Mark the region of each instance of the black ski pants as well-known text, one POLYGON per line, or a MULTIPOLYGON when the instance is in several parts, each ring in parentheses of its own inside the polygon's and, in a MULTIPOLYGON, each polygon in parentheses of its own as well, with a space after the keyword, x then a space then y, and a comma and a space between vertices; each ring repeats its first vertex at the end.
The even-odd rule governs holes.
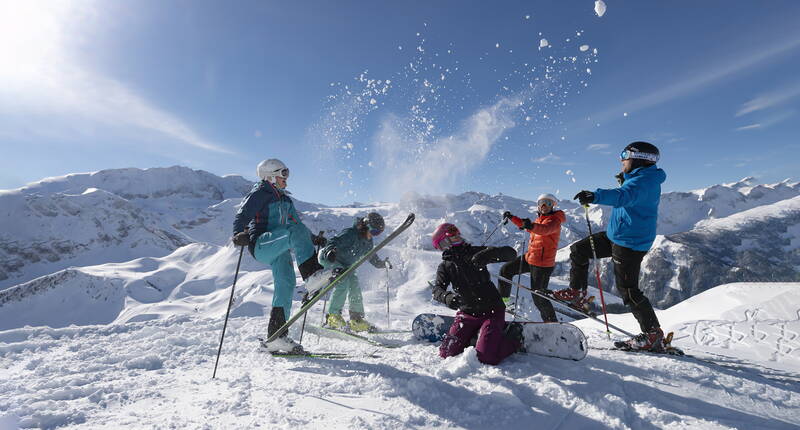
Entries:
MULTIPOLYGON (((526 271, 530 271, 531 281, 531 289, 536 290, 543 290, 548 288, 549 280, 554 268, 552 267, 542 267, 530 265, 522 256, 504 264, 500 270, 500 276, 513 280, 515 276, 526 271)), ((542 320, 546 322, 556 322, 557 320, 551 301, 532 294, 533 301, 540 313, 542 320)), ((498 280, 498 289, 502 297, 509 297, 511 292, 512 286, 507 281, 498 280)))
POLYGON ((632 313, 639 323, 642 332, 646 332, 653 328, 661 327, 650 302, 638 286, 641 263, 647 252, 634 250, 615 244, 609 240, 605 232, 599 232, 576 242, 570 246, 570 258, 571 262, 570 279, 570 287, 577 289, 586 289, 588 285, 589 262, 593 257, 590 237, 593 241, 597 258, 612 257, 616 287, 625 304, 630 307, 632 313))

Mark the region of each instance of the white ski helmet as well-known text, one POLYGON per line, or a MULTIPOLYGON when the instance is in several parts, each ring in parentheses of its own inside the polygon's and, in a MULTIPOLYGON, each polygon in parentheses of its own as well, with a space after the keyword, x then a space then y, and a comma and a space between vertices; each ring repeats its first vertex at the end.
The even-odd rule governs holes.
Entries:
POLYGON ((538 207, 538 202, 542 200, 549 200, 553 202, 552 207, 554 208, 558 205, 558 201, 559 202, 557 198, 551 194, 547 193, 543 194, 541 194, 537 199, 537 205, 538 207))
POLYGON ((257 165, 257 174, 260 179, 271 183, 275 183, 277 177, 288 178, 289 174, 289 170, 283 162, 277 159, 266 159, 257 165))

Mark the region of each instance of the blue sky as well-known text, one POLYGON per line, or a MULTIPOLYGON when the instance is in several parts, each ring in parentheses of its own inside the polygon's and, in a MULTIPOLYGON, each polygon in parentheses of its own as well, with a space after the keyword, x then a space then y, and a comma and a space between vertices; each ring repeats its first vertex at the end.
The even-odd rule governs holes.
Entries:
POLYGON ((291 168, 290 189, 299 199, 331 204, 355 201, 397 201, 406 190, 436 195, 474 190, 533 199, 544 191, 571 198, 578 190, 613 186, 620 150, 632 140, 648 140, 663 149, 661 165, 669 174, 664 190, 687 190, 754 176, 765 183, 798 177, 800 89, 800 1, 606 1, 607 13, 598 18, 592 0, 502 2, 412 1, 396 2, 152 1, 120 2, 0 1, 0 146, 0 189, 15 188, 44 177, 122 167, 153 167, 178 165, 255 179, 255 167, 262 158, 283 159, 291 168))

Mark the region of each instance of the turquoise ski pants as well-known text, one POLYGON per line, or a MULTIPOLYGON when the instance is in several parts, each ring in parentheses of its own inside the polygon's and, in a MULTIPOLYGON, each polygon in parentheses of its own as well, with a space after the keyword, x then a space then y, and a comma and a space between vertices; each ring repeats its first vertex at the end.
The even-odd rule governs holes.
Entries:
MULTIPOLYGON (((364 314, 363 298, 361 290, 358 284, 358 279, 354 271, 341 280, 334 288, 330 301, 328 309, 328 313, 337 314, 341 314, 345 301, 349 296, 349 311, 364 314)), ((326 269, 345 268, 345 266, 337 262, 331 263, 330 261, 319 258, 321 265, 326 269)))
POLYGON ((254 255, 257 261, 271 265, 274 282, 273 307, 282 307, 286 318, 290 319, 293 293, 296 284, 296 277, 290 251, 293 248, 298 263, 304 262, 313 256, 315 251, 311 239, 311 234, 308 228, 302 223, 284 225, 273 231, 265 232, 258 237, 254 249, 254 255))

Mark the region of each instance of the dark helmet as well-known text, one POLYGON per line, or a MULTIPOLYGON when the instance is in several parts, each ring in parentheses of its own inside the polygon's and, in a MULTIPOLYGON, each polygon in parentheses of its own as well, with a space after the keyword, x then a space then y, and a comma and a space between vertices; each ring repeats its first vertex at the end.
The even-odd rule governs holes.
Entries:
POLYGON ((372 236, 376 236, 382 233, 385 227, 385 223, 383 217, 378 213, 374 212, 370 212, 365 217, 360 219, 358 223, 360 229, 365 232, 368 231, 372 236))
POLYGON ((633 142, 626 146, 620 155, 621 160, 631 159, 633 162, 635 167, 647 166, 656 164, 660 157, 660 153, 657 147, 649 142, 638 141, 637 142, 633 142))

